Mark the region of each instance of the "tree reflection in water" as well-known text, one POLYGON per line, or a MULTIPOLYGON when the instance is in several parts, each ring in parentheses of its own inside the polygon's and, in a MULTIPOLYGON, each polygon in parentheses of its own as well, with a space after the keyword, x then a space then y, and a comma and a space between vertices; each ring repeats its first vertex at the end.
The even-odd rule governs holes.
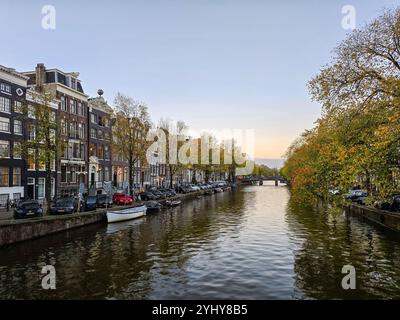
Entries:
POLYGON ((373 226, 354 217, 348 217, 338 208, 327 208, 322 207, 316 208, 299 204, 291 200, 288 204, 286 220, 296 241, 301 244, 299 250, 295 253, 294 266, 296 277, 296 286, 306 297, 321 299, 358 299, 396 297, 400 297, 400 239, 398 235, 377 226, 373 226), (345 274, 341 273, 342 267, 349 264, 355 267, 357 278, 357 290, 342 290, 341 282, 345 274))

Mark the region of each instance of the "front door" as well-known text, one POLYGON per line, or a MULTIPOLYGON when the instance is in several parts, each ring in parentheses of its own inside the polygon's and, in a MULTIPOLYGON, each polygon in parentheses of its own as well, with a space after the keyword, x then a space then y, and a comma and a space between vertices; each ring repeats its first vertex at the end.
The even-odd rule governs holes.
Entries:
POLYGON ((34 186, 33 184, 29 184, 28 186, 27 184, 27 198, 30 199, 34 199, 34 186))

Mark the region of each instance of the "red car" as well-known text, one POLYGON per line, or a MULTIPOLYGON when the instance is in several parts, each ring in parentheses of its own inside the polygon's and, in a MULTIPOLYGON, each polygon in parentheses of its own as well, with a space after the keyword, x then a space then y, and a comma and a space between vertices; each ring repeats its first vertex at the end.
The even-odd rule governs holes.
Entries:
POLYGON ((123 192, 115 192, 113 196, 113 203, 117 205, 127 205, 132 204, 134 200, 132 197, 128 196, 123 192))

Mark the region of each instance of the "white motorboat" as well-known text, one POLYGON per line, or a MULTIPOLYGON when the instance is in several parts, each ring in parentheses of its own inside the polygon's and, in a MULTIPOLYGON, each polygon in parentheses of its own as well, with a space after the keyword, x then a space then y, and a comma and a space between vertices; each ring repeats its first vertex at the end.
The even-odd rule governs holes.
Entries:
POLYGON ((123 221, 129 220, 141 217, 146 215, 146 209, 147 209, 145 205, 141 205, 143 206, 139 206, 127 209, 116 211, 108 211, 107 214, 107 219, 108 223, 123 221))

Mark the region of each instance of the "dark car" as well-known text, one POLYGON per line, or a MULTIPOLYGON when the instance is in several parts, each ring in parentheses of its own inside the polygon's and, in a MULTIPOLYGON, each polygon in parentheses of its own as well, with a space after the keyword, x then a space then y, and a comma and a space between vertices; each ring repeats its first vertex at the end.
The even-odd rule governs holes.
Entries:
POLYGON ((352 190, 345 196, 347 200, 351 200, 353 202, 360 204, 364 204, 364 201, 368 194, 366 191, 360 190, 352 190))
POLYGON ((193 191, 187 186, 181 185, 183 186, 179 186, 178 188, 178 192, 181 193, 189 193, 193 191))
POLYGON ((43 215, 43 210, 40 204, 35 200, 27 200, 18 203, 14 210, 14 219, 20 219, 36 217, 42 217, 43 215))
POLYGON ((97 207, 100 208, 107 208, 112 207, 113 203, 112 198, 105 194, 100 194, 98 195, 97 196, 97 207))
POLYGON ((153 194, 152 192, 146 191, 147 192, 143 192, 139 194, 141 200, 143 201, 156 200, 158 197, 153 194))
POLYGON ((72 198, 60 198, 54 203, 50 206, 50 214, 71 214, 77 211, 78 207, 78 203, 76 199, 72 198))
POLYGON ((159 190, 151 190, 151 194, 152 192, 157 198, 158 199, 166 198, 166 193, 163 192, 159 190))
POLYGON ((85 211, 89 211, 96 210, 97 206, 97 196, 88 196, 84 199, 83 204, 83 210, 85 211))

